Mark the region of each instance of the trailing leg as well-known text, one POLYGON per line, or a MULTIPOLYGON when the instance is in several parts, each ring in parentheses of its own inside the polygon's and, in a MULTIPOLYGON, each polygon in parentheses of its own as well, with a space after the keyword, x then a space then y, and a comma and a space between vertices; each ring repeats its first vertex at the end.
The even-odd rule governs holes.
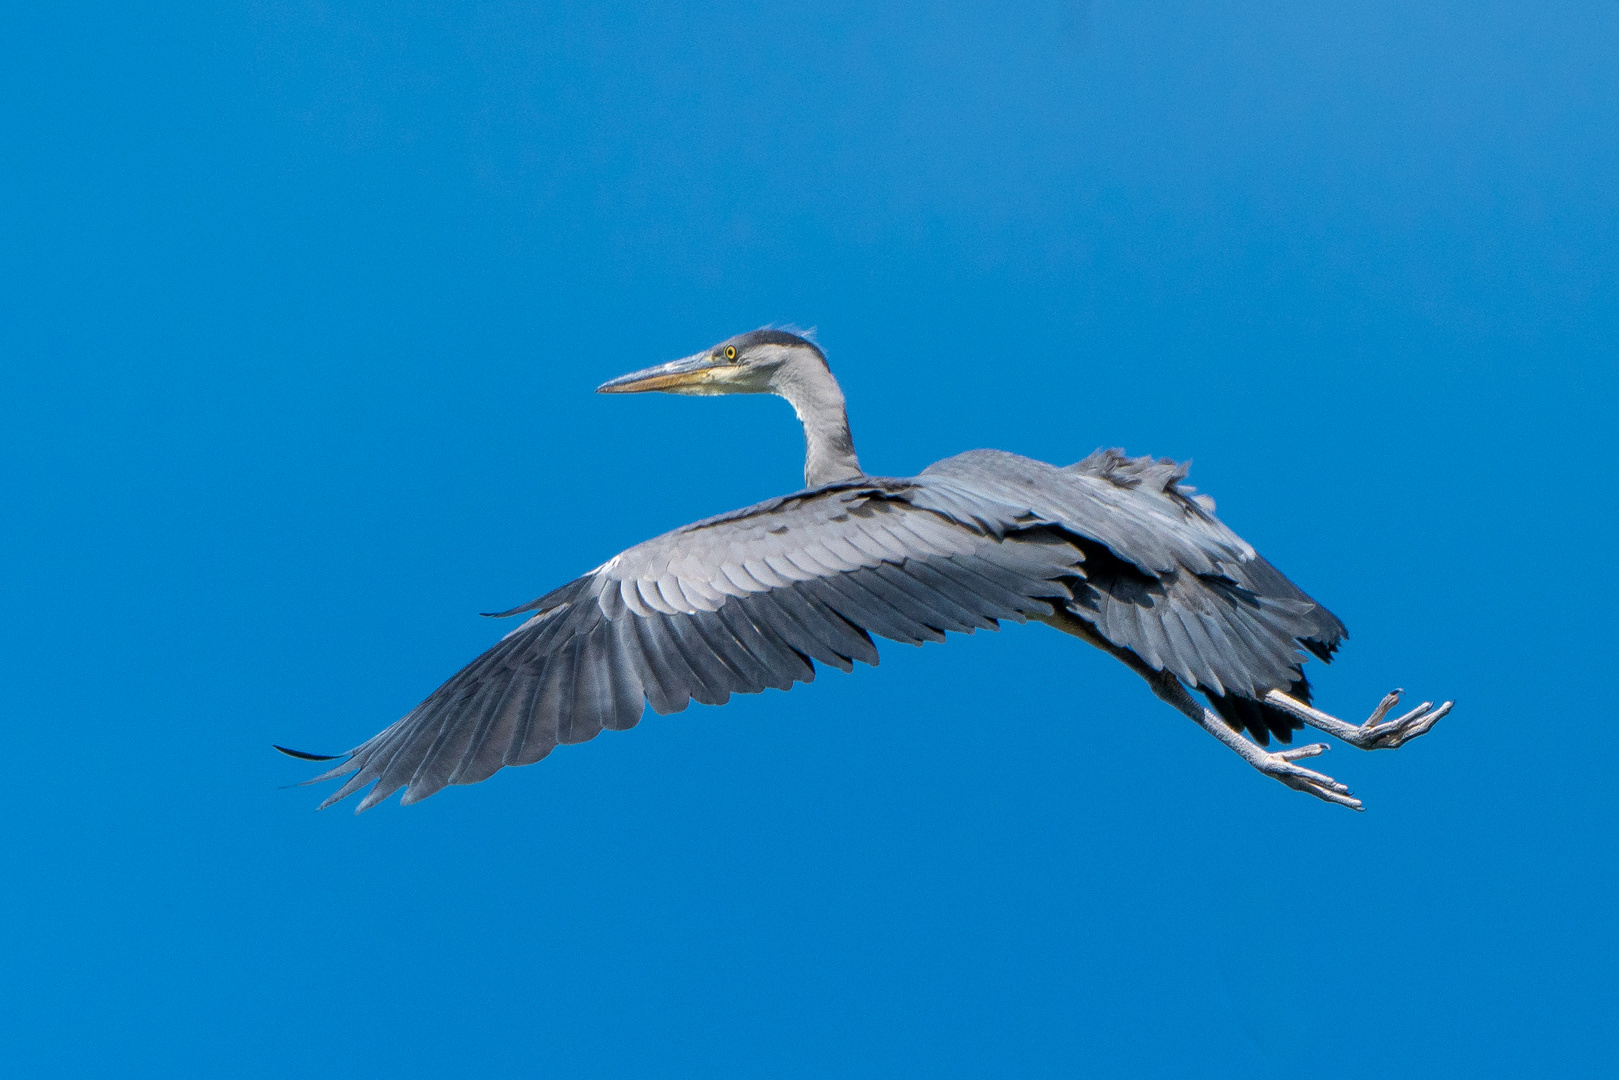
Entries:
POLYGON ((1268 751, 1245 737, 1211 709, 1195 701, 1179 679, 1166 670, 1147 675, 1147 681, 1157 696, 1193 720, 1231 749, 1257 770, 1296 790, 1310 794, 1320 799, 1359 811, 1364 809, 1362 801, 1354 797, 1347 787, 1329 776, 1297 765, 1298 760, 1320 755, 1329 749, 1328 744, 1317 743, 1278 752, 1268 751))
POLYGON ((1330 777, 1295 764, 1298 760, 1318 756, 1329 749, 1328 745, 1318 743, 1277 752, 1271 752, 1244 737, 1213 710, 1197 702, 1177 677, 1167 670, 1155 671, 1134 652, 1108 643, 1087 622, 1059 609, 1055 614, 1038 619, 1114 656, 1144 678, 1156 696, 1187 716, 1234 751, 1254 768, 1290 787, 1329 802, 1359 810, 1363 810, 1363 803, 1352 796, 1348 788, 1330 777))

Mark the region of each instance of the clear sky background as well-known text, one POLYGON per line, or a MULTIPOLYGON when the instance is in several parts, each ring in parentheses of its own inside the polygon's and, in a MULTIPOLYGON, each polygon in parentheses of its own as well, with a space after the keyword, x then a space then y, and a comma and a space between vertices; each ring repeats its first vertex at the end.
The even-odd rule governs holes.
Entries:
POLYGON ((1619 20, 1610 4, 907 4, 795 9, 748 4, 332 3, 11 6, 0 29, 0 677, 8 780, 0 789, 0 1053, 11 1076, 1297 1076, 1615 1076, 1615 984, 1614 447, 1619 387, 1619 20), (1391 686, 1460 703, 1434 733, 1394 753, 1336 748, 1323 765, 1368 801, 1360 816, 1263 780, 1104 656, 1037 625, 916 649, 889 643, 881 667, 659 719, 407 808, 312 813, 322 794, 271 743, 340 752, 398 717, 503 631, 475 614, 524 602, 656 532, 798 487, 802 436, 780 400, 593 397, 597 383, 765 323, 818 325, 869 471, 899 475, 982 445, 1067 464, 1101 445, 1187 458, 1224 519, 1350 625, 1342 661, 1314 672, 1325 708, 1359 720, 1391 686))

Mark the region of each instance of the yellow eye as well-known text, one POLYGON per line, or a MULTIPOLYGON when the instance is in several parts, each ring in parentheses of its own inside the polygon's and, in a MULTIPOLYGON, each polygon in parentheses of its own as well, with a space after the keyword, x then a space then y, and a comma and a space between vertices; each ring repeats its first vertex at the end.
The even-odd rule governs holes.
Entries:
POLYGON ((729 360, 735 360, 738 352, 734 346, 727 346, 725 349, 725 357, 729 360))

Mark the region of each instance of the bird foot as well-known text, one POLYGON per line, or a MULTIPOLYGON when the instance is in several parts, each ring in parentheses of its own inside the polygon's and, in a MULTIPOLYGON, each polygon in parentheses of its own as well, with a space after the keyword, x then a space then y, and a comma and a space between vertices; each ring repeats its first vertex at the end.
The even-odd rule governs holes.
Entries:
POLYGON ((1396 748, 1428 731, 1453 708, 1453 702, 1447 701, 1436 707, 1428 701, 1394 720, 1384 721, 1384 717, 1400 700, 1403 690, 1396 689, 1384 697, 1364 724, 1358 725, 1341 720, 1302 703, 1277 690, 1271 690, 1266 696, 1266 702, 1302 719, 1307 724, 1345 741, 1358 748, 1367 750, 1396 748))
POLYGON ((1294 789, 1314 796, 1325 801, 1360 811, 1364 809, 1362 801, 1354 797, 1347 786, 1322 773, 1296 765, 1297 760, 1318 756, 1330 749, 1326 743, 1316 743, 1279 752, 1259 752, 1250 762, 1263 773, 1294 789))
POLYGON ((1426 701, 1396 719, 1383 722, 1383 718, 1398 704, 1404 691, 1397 688, 1385 696, 1367 720, 1348 741, 1361 749, 1393 749, 1427 732, 1453 708, 1453 702, 1447 701, 1435 708, 1432 702, 1426 701))

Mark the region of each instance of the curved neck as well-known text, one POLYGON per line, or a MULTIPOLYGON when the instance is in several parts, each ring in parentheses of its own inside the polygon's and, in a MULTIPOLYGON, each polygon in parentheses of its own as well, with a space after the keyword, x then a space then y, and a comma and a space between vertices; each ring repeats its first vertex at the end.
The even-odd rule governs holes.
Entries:
POLYGON ((806 443, 805 484, 810 488, 863 475, 853 445, 841 389, 825 364, 817 358, 805 362, 783 365, 772 379, 771 390, 791 403, 803 426, 806 443))

